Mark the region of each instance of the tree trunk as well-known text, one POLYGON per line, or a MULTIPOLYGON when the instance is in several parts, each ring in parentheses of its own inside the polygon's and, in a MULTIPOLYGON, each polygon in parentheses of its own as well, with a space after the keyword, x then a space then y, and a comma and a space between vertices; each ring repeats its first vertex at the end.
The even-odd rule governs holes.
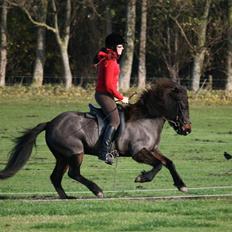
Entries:
POLYGON ((193 72, 192 89, 193 91, 197 91, 200 87, 200 80, 202 73, 203 68, 204 60, 206 49, 204 48, 202 48, 200 52, 197 53, 194 57, 193 72))
POLYGON ((141 15, 141 21, 140 38, 140 42, 139 55, 139 59, 138 76, 138 88, 145 88, 146 80, 146 40, 147 22, 147 0, 142 0, 141 15))
POLYGON ((0 56, 0 86, 5 86, 6 73, 7 57, 7 11, 8 13, 7 5, 7 1, 5 0, 3 0, 2 4, 1 21, 1 39, 0 56))
MULTIPOLYGON (((42 27, 38 27, 37 34, 37 40, 36 57, 34 69, 33 74, 33 86, 38 87, 42 86, 43 82, 44 71, 45 55, 45 38, 46 30, 42 27)), ((41 14, 42 14, 40 18, 43 23, 46 23, 47 7, 47 2, 45 2, 45 3, 41 8, 41 14)))
POLYGON ((227 77, 226 90, 228 91, 232 91, 232 0, 228 0, 228 46, 227 63, 227 77))
POLYGON ((198 35, 198 50, 199 50, 194 57, 193 72, 192 89, 193 91, 197 91, 200 87, 200 78, 201 78, 204 61, 206 49, 205 46, 206 38, 206 34, 208 19, 209 11, 211 3, 211 0, 206 0, 204 11, 204 13, 201 20, 200 19, 200 23, 198 35))
POLYGON ((108 34, 112 33, 112 19, 111 12, 111 8, 107 6, 106 11, 106 34, 108 34))
MULTIPOLYGON (((178 44, 179 38, 179 33, 171 30, 169 24, 166 28, 166 35, 167 39, 166 41, 167 51, 161 52, 163 57, 164 62, 166 65, 169 75, 170 79, 171 79, 175 82, 180 82, 179 77, 179 65, 178 52, 179 48, 178 44)), ((160 36, 162 36, 161 34, 160 36)))
POLYGON ((130 0, 128 1, 127 10, 127 27, 126 36, 127 46, 125 54, 123 55, 121 72, 120 79, 120 87, 123 91, 127 91, 129 89, 130 85, 130 81, 132 68, 133 58, 134 49, 135 29, 136 9, 136 0, 130 0))
POLYGON ((69 59, 68 50, 66 45, 60 45, 60 48, 62 60, 64 71, 64 76, 65 88, 68 89, 71 87, 72 87, 72 74, 71 72, 69 59))
POLYGON ((175 82, 179 83, 180 82, 179 75, 179 67, 178 62, 176 65, 172 65, 170 66, 167 64, 166 63, 169 74, 170 78, 175 82))
POLYGON ((71 71, 70 66, 68 51, 68 47, 70 35, 71 12, 71 2, 70 0, 66 0, 66 10, 64 28, 63 35, 62 37, 61 32, 58 25, 58 18, 55 0, 52 0, 52 5, 54 13, 55 11, 54 17, 55 29, 56 29, 55 33, 58 44, 61 54, 62 61, 64 72, 64 77, 63 77, 65 85, 65 88, 68 89, 72 86, 72 75, 71 71))

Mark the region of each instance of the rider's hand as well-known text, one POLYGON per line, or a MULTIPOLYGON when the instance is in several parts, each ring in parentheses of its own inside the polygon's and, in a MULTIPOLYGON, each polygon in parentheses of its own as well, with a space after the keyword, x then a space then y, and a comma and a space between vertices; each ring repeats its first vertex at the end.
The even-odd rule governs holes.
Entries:
POLYGON ((129 103, 129 98, 128 97, 124 97, 121 101, 122 103, 127 104, 129 103))

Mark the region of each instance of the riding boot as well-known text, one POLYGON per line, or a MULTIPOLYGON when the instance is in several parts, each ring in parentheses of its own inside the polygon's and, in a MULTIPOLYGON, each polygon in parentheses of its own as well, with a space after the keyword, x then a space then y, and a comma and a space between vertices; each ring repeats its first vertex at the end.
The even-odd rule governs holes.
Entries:
POLYGON ((111 152, 112 145, 112 141, 114 137, 116 130, 115 128, 110 125, 108 125, 105 130, 104 133, 102 140, 102 143, 100 149, 100 153, 99 158, 100 160, 104 160, 107 164, 112 165, 114 157, 113 156, 110 152, 111 152))

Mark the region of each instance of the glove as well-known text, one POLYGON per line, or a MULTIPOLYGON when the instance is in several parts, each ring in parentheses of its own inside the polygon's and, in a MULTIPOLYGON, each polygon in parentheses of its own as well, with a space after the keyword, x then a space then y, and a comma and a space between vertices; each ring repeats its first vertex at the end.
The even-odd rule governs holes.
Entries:
POLYGON ((128 97, 124 97, 121 101, 122 103, 127 104, 129 103, 129 98, 128 97))

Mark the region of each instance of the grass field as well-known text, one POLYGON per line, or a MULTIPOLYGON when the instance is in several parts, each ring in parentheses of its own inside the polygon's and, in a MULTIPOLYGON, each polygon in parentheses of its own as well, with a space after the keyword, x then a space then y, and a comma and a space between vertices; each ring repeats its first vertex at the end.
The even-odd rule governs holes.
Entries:
MULTIPOLYGON (((232 105, 205 105, 191 104, 190 111, 193 129, 192 133, 186 137, 179 136, 167 125, 163 131, 160 150, 175 162, 178 171, 189 188, 189 194, 179 193, 174 187, 170 175, 164 167, 153 182, 142 184, 134 183, 134 178, 143 170, 149 170, 150 167, 136 163, 130 158, 119 158, 116 164, 112 167, 106 165, 95 157, 86 156, 82 168, 83 175, 94 181, 104 189, 106 199, 110 197, 114 200, 94 200, 89 198, 94 196, 86 188, 65 176, 63 182, 64 189, 71 195, 77 197, 77 200, 59 201, 50 182, 49 177, 54 166, 54 159, 46 146, 43 133, 37 138, 37 148, 33 150, 32 157, 24 168, 14 177, 0 182, 0 231, 148 231, 174 231, 178 232, 185 231, 232 231, 232 198, 226 195, 232 195, 232 161, 225 160, 223 156, 224 151, 232 152, 232 105), (138 198, 140 197, 201 196, 208 195, 215 196, 209 199, 173 200, 155 200, 138 198), (138 197, 133 200, 128 197, 138 197)), ((13 144, 11 139, 19 135, 23 129, 33 127, 38 123, 50 120, 60 112, 72 110, 83 111, 87 110, 87 103, 93 101, 91 97, 80 97, 54 96, 38 97, 33 95, 24 97, 20 96, 16 97, 3 97, 0 101, 0 169, 4 168, 8 153, 13 144)))

